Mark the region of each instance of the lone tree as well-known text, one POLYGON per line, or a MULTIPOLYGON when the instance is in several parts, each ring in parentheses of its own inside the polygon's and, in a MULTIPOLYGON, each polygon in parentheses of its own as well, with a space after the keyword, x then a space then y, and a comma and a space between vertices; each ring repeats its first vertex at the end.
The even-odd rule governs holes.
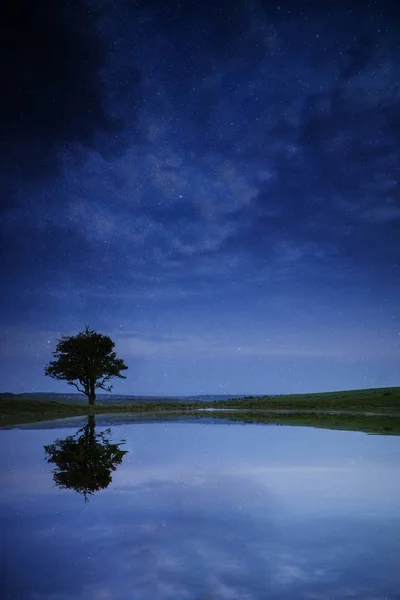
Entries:
POLYGON ((118 359, 114 350, 115 343, 108 337, 86 327, 85 330, 74 336, 63 336, 58 342, 56 350, 53 354, 55 360, 50 362, 45 369, 45 374, 58 380, 62 380, 76 387, 78 391, 83 393, 88 397, 89 405, 95 405, 96 390, 100 389, 111 392, 112 386, 107 384, 113 377, 127 378, 120 373, 128 368, 124 363, 122 359, 118 359))

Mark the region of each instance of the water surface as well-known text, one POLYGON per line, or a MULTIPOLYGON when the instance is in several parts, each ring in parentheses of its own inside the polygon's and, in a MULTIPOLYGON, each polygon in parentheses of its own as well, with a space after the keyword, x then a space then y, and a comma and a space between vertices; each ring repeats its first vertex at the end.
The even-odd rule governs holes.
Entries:
POLYGON ((260 425, 170 422, 114 424, 107 438, 104 424, 82 430, 81 425, 0 431, 1 477, 2 574, 0 597, 15 600, 175 600, 348 599, 379 600, 400 598, 400 441, 398 437, 372 436, 363 433, 260 425), (44 446, 58 452, 59 464, 47 462, 44 446), (124 438, 123 455, 112 454, 124 438), (82 490, 82 479, 89 478, 88 489, 82 490), (100 468, 92 462, 104 461, 100 468), (101 439, 109 440, 102 448, 101 439))

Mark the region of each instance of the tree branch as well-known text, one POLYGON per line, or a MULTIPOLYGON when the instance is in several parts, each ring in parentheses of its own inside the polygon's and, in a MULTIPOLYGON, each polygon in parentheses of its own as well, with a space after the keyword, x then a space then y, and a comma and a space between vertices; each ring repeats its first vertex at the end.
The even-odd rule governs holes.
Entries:
POLYGON ((75 386, 78 391, 85 394, 86 396, 87 394, 87 392, 83 389, 79 388, 79 387, 76 383, 72 381, 68 381, 69 384, 75 386))
POLYGON ((96 382, 95 387, 95 389, 100 389, 98 388, 105 389, 104 386, 105 382, 109 381, 111 378, 111 376, 110 375, 106 375, 101 381, 96 382))

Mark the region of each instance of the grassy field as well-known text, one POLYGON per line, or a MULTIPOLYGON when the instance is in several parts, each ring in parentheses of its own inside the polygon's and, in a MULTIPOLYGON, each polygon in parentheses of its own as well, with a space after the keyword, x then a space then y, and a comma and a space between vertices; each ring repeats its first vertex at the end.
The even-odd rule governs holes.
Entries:
POLYGON ((246 397, 236 400, 214 402, 213 407, 257 409, 324 410, 352 410, 357 411, 378 410, 382 409, 400 411, 400 388, 380 388, 320 393, 287 395, 256 397, 246 397))
POLYGON ((400 435, 400 387, 311 394, 255 397, 213 402, 209 404, 166 402, 157 402, 121 405, 100 405, 93 407, 32 399, 15 400, 11 398, 0 398, 0 426, 7 426, 89 414, 107 414, 128 412, 137 415, 152 415, 156 416, 189 415, 198 418, 210 417, 210 413, 200 411, 199 409, 212 408, 212 418, 251 423, 307 426, 396 435, 400 435), (237 409, 241 412, 230 412, 229 409, 237 409))

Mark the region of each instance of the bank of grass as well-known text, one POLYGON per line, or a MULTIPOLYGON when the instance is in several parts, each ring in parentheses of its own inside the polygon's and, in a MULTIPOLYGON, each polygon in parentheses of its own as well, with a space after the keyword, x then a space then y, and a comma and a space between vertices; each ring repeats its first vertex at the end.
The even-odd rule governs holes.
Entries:
POLYGON ((147 404, 142 403, 138 404, 116 405, 100 405, 92 407, 87 405, 67 404, 49 400, 45 401, 29 399, 15 400, 7 398, 8 399, 0 399, 0 427, 9 425, 29 423, 79 416, 95 414, 132 413, 139 415, 146 414, 155 414, 169 412, 181 413, 191 405, 180 403, 174 403, 154 402, 147 404))
POLYGON ((373 434, 396 435, 400 435, 400 412, 395 415, 365 414, 361 413, 355 414, 346 414, 345 412, 336 414, 322 412, 304 413, 294 411, 290 414, 273 414, 260 411, 256 412, 245 412, 229 413, 222 411, 218 411, 211 414, 215 418, 231 422, 252 423, 270 425, 284 425, 323 428, 325 429, 357 431, 373 434))
POLYGON ((217 402, 212 405, 219 410, 212 413, 215 418, 226 419, 227 415, 223 410, 236 408, 241 412, 229 413, 229 420, 247 423, 252 423, 316 427, 320 428, 357 431, 369 433, 392 435, 400 435, 400 388, 378 388, 320 393, 254 397, 249 396, 237 400, 217 402), (286 411, 280 415, 274 411, 286 411))
POLYGON ((206 403, 153 402, 122 405, 100 405, 93 407, 25 398, 21 399, 0 398, 0 427, 91 414, 129 413, 139 416, 147 415, 164 417, 187 416, 199 418, 210 417, 210 413, 198 411, 203 408, 213 408, 212 417, 237 422, 307 426, 396 435, 400 435, 400 388, 372 389, 310 394, 252 397, 206 403), (226 409, 237 409, 241 412, 230 412, 226 409), (289 411, 278 415, 279 411, 289 411))
POLYGON ((329 410, 366 411, 370 410, 379 411, 400 411, 400 387, 391 388, 378 388, 306 394, 281 395, 260 397, 248 396, 238 399, 234 399, 227 401, 218 401, 213 403, 213 407, 224 408, 259 409, 288 410, 329 410))

